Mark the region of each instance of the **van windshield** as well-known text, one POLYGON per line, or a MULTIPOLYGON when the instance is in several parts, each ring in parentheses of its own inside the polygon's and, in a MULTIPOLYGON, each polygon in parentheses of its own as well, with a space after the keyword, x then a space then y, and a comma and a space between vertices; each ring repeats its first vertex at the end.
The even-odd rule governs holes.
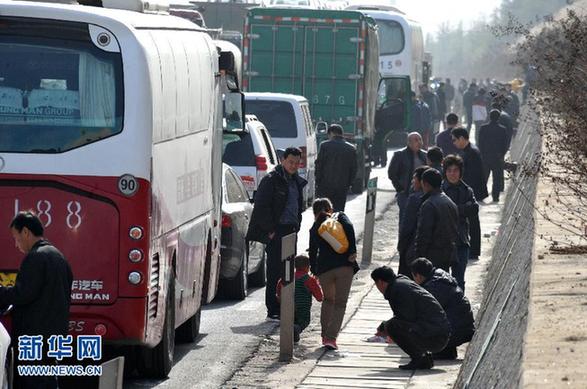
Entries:
POLYGON ((247 114, 254 114, 263 123, 268 130, 272 138, 298 138, 295 114, 292 106, 290 102, 255 100, 246 100, 245 109, 247 114))
POLYGON ((97 141, 122 131, 123 94, 122 81, 122 62, 120 53, 106 52, 96 47, 91 40, 87 24, 16 18, 0 18, 0 152, 59 153, 97 141))

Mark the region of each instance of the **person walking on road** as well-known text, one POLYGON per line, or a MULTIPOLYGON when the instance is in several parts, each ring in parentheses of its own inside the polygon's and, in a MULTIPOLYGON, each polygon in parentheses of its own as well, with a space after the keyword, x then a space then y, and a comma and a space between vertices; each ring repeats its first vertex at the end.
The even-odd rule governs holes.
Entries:
POLYGON ((475 125, 475 140, 478 145, 478 138, 481 126, 487 122, 487 116, 488 103, 485 88, 480 88, 476 97, 473 99, 472 112, 473 121, 475 125))
MULTIPOLYGON (((482 202, 488 195, 486 181, 484 176, 485 172, 480 151, 473 145, 469 142, 469 134, 467 130, 463 128, 455 128, 452 132, 454 145, 460 150, 460 154, 464 162, 464 170, 462 180, 473 189, 475 197, 478 202, 482 202)), ((477 260, 481 252, 481 234, 479 217, 473 217, 469 219, 470 225, 470 259, 477 260)))
POLYGON ((451 154, 457 154, 458 150, 452 141, 452 137, 451 130, 457 127, 459 121, 459 117, 454 113, 449 113, 446 117, 446 129, 438 134, 436 141, 436 145, 441 148, 442 151, 445 156, 451 154))
MULTIPOLYGON (((4 309, 12 304, 12 340, 14 345, 19 344, 19 337, 41 336, 44 344, 51 336, 66 336, 68 332, 69 314, 73 274, 69 264, 61 252, 43 237, 44 229, 41 220, 34 214, 30 212, 20 212, 15 216, 10 225, 10 229, 16 246, 25 256, 21 263, 14 286, 8 287, 0 286, 0 304, 4 309)), ((57 378, 53 376, 22 376, 15 374, 15 387, 29 389, 45 388, 50 389, 58 387, 57 378)), ((31 361, 16 360, 17 365, 33 364, 40 365, 55 365, 56 361, 44 352, 40 356, 41 360, 31 361)))
POLYGON ((427 84, 422 84, 419 88, 421 100, 423 100, 427 105, 429 109, 432 125, 432 131, 428 134, 428 138, 423 141, 427 145, 433 140, 436 133, 438 133, 439 128, 439 124, 443 117, 440 112, 440 103, 438 95, 430 90, 427 84))
POLYGON ((418 215, 422 202, 423 193, 421 183, 423 173, 431 167, 425 165, 416 168, 413 175, 412 184, 413 189, 408 198, 403 217, 400 221, 399 236, 398 241, 399 265, 398 274, 404 275, 410 277, 408 258, 415 258, 414 247, 414 239, 417 226, 418 215))
POLYGON ((411 359, 408 364, 398 366, 404 370, 431 369, 434 365, 432 353, 436 353, 444 349, 449 341, 450 331, 450 324, 445 312, 439 302, 427 291, 408 278, 402 275, 396 276, 392 269, 386 266, 382 266, 372 271, 371 276, 377 288, 389 303, 394 315, 391 319, 382 323, 377 329, 377 336, 389 336, 411 359))
POLYGON ((501 115, 499 110, 494 109, 490 113, 490 122, 481 127, 479 138, 479 147, 483 161, 485 183, 487 183, 490 172, 492 176, 492 198, 494 202, 499 202, 500 193, 504 190, 504 159, 508 149, 509 140, 506 128, 498 123, 501 115))
MULTIPOLYGON (((442 175, 435 169, 430 168, 422 174, 422 187, 424 194, 418 218, 415 240, 415 256, 429 259, 437 267, 448 271, 449 267, 456 259, 456 245, 458 234, 458 209, 451 199, 441 191, 442 175)), ((416 258, 408 258, 409 261, 416 258)))
POLYGON ((452 85, 451 80, 450 78, 446 78, 445 81, 445 94, 446 98, 447 112, 452 112, 453 108, 453 100, 455 99, 456 95, 455 87, 452 85))
POLYGON ((285 150, 282 162, 261 180, 254 199, 254 206, 246 237, 247 240, 260 242, 266 244, 267 262, 267 284, 265 294, 265 301, 269 320, 279 320, 280 314, 280 305, 276 298, 276 287, 278 279, 282 277, 282 261, 281 254, 282 238, 287 235, 298 232, 302 221, 303 201, 303 189, 308 182, 297 174, 302 153, 299 148, 291 147, 285 150))
POLYGON ((318 197, 325 197, 330 199, 333 205, 335 211, 344 211, 345 207, 347 194, 355 179, 357 172, 357 152, 355 146, 345 141, 343 137, 343 128, 337 124, 329 125, 328 132, 329 140, 325 141, 321 143, 316 163, 316 193, 318 197))
POLYGON ((332 205, 327 198, 314 200, 313 211, 315 218, 315 222, 310 230, 309 255, 312 273, 318 276, 323 292, 324 298, 321 308, 321 327, 322 343, 327 349, 334 350, 338 349, 336 341, 341 328, 354 274, 358 271, 356 243, 354 228, 349 218, 342 212, 337 213, 337 220, 341 224, 349 244, 347 251, 343 253, 336 252, 328 242, 320 236, 319 229, 323 222, 333 215, 332 205))
POLYGON ((413 173, 416 168, 426 164, 426 153, 422 150, 422 138, 418 132, 413 132, 408 135, 408 142, 407 147, 399 151, 395 152, 389 165, 388 170, 388 177, 391 181, 396 191, 396 198, 399 209, 399 218, 401 222, 406 204, 409 195, 413 173))
POLYGON ((461 157, 456 155, 450 155, 445 158, 443 163, 445 178, 442 187, 445 194, 454 202, 458 209, 459 219, 457 247, 457 261, 451 264, 451 270, 452 276, 456 278, 459 286, 464 292, 465 288, 465 273, 470 251, 470 219, 478 218, 479 206, 476 200, 472 189, 462 181, 462 175, 464 167, 464 163, 461 157))
POLYGON ((433 354, 433 359, 438 359, 453 360, 457 358, 457 347, 465 343, 470 342, 475 332, 474 318, 469 301, 455 279, 444 270, 434 268, 431 262, 424 258, 417 258, 410 266, 413 277, 416 283, 433 295, 443 308, 450 324, 450 330, 451 334, 448 343, 444 349, 437 353, 433 354))
POLYGON ((463 103, 467 125, 466 129, 469 131, 471 130, 473 122, 473 101, 477 93, 477 87, 476 83, 471 83, 468 88, 463 95, 463 103))

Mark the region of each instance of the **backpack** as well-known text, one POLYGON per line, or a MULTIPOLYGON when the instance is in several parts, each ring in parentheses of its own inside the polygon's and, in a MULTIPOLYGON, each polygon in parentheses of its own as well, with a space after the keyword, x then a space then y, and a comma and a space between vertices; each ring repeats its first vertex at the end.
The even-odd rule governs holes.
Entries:
POLYGON ((339 213, 335 213, 329 217, 319 226, 318 231, 318 235, 328 243, 337 254, 342 254, 348 251, 349 247, 349 242, 345 232, 342 224, 338 221, 339 213))

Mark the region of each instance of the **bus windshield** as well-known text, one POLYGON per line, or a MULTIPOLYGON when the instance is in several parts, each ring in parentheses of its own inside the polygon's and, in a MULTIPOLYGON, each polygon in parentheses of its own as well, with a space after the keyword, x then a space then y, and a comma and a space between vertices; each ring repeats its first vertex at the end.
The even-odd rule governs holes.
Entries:
POLYGON ((97 141, 122 131, 123 94, 122 89, 122 62, 120 54, 101 50, 93 44, 88 32, 88 26, 80 23, 55 23, 54 29, 45 25, 34 34, 34 22, 6 18, 0 19, 2 23, 6 21, 10 28, 0 30, 0 152, 48 153, 59 153, 97 141), (68 33, 75 29, 78 34, 66 37, 57 24, 66 24, 63 29, 68 33), (50 36, 54 30, 56 36, 50 36))
POLYGON ((397 54, 403 51, 405 42, 405 38, 403 28, 399 23, 395 21, 378 19, 377 21, 379 39, 380 55, 390 55, 397 54))

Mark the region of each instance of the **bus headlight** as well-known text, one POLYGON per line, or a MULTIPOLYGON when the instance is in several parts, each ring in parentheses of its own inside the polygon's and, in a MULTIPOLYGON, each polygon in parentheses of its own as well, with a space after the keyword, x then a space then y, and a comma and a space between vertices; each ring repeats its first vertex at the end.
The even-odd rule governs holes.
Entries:
POLYGON ((128 257, 131 262, 136 263, 140 262, 143 258, 143 254, 141 250, 139 249, 132 249, 129 253, 128 257))
POLYGON ((129 237, 134 240, 140 240, 143 236, 143 230, 141 227, 137 226, 134 226, 130 228, 129 233, 129 237))
POLYGON ((142 280, 142 277, 140 273, 135 271, 129 273, 128 278, 129 283, 136 285, 140 284, 142 280))

